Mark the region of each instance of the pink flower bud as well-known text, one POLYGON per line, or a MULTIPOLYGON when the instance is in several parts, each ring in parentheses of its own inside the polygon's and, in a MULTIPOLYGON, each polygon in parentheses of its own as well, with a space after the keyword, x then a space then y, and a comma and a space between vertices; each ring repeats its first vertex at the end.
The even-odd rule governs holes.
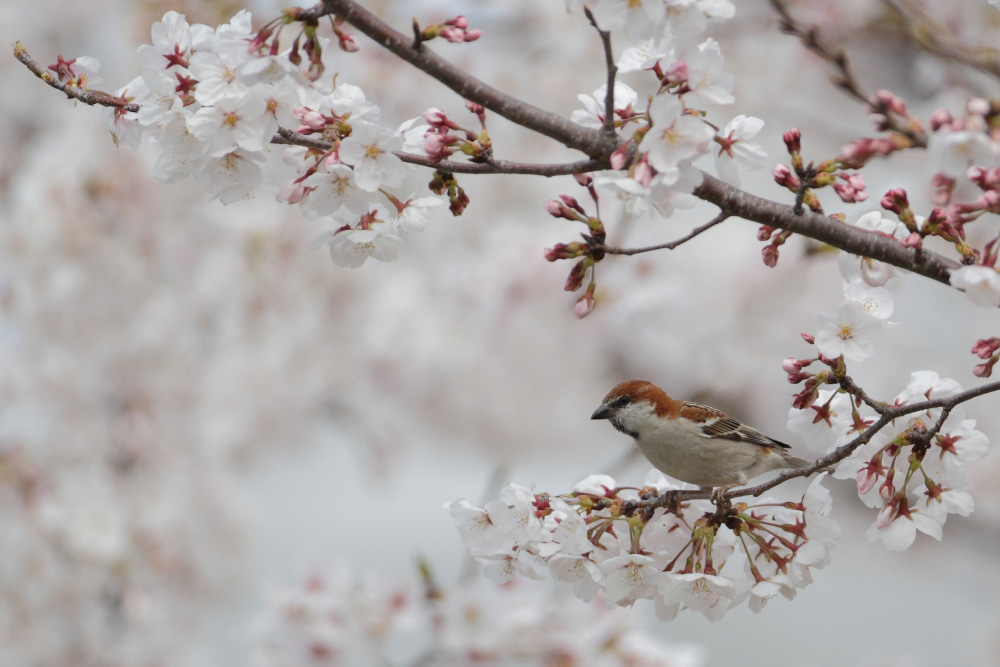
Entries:
POLYGON ((777 247, 773 245, 767 245, 762 250, 762 258, 765 265, 771 268, 775 267, 779 258, 779 252, 777 247))
POLYGON ((913 232, 900 243, 905 247, 922 248, 922 238, 920 234, 916 232, 913 232))
POLYGON ((975 98, 970 98, 966 105, 966 109, 969 114, 973 114, 981 116, 987 116, 990 112, 990 104, 988 100, 982 98, 974 97, 975 98))
POLYGON ((564 208, 563 204, 556 200, 549 200, 544 205, 545 210, 554 217, 559 218, 565 217, 563 212, 564 208))
POLYGON ((663 80, 665 83, 676 84, 686 82, 688 78, 688 66, 686 60, 681 60, 676 62, 668 68, 663 80))
POLYGON ((804 332, 799 334, 803 339, 803 340, 809 344, 814 344, 815 340, 813 336, 804 332))
POLYGON ((889 502, 896 493, 896 489, 892 483, 891 479, 887 479, 879 486, 879 494, 883 502, 889 502))
POLYGON ((587 265, 587 260, 583 259, 576 263, 571 270, 563 289, 570 292, 575 291, 581 287, 586 273, 587 265))
POLYGON ((795 358, 790 357, 783 360, 782 364, 782 368, 785 372, 790 374, 795 373, 801 370, 803 366, 803 362, 795 358))
POLYGON ((878 475, 873 472, 870 468, 866 466, 858 471, 857 476, 857 487, 859 496, 862 496, 868 493, 874 486, 878 479, 878 475))
POLYGON ((634 176, 635 180, 640 183, 644 187, 649 187, 653 176, 653 170, 646 160, 643 160, 636 165, 634 176))
POLYGON ((929 126, 932 131, 936 131, 943 127, 952 123, 953 118, 948 110, 940 109, 932 113, 929 118, 929 126))
POLYGON ((595 302, 592 292, 588 290, 576 303, 574 309, 574 313, 577 318, 581 319, 587 316, 594 310, 595 302))
POLYGON ((983 378, 987 378, 991 376, 992 371, 993 363, 988 362, 986 363, 977 365, 973 367, 972 371, 975 376, 983 378))
POLYGON ((883 530, 887 526, 896 518, 895 508, 890 504, 885 504, 879 512, 876 519, 876 526, 879 530, 883 530))
POLYGON ((795 373, 789 373, 787 377, 787 381, 791 384, 798 384, 810 377, 810 374, 801 372, 795 373))
POLYGON ((448 121, 447 117, 443 111, 437 108, 432 107, 423 112, 422 116, 427 123, 434 127, 439 127, 443 125, 448 121))
POLYGON ((466 30, 468 27, 468 22, 466 17, 461 15, 457 17, 446 22, 462 30, 466 30))
POLYGON ((988 339, 981 339, 977 341, 971 350, 971 352, 983 359, 986 359, 992 356, 1000 347, 1000 336, 988 339))
POLYGON ((338 36, 339 47, 343 52, 352 53, 359 51, 360 47, 357 43, 353 35, 348 33, 343 33, 338 36))
POLYGON ((774 179, 777 184, 793 190, 797 190, 800 183, 798 176, 793 173, 787 165, 782 164, 778 164, 773 167, 772 174, 774 179))
POLYGON ((610 157, 610 165, 612 169, 619 170, 623 168, 625 164, 627 150, 628 144, 623 144, 613 152, 610 157))
POLYGON ((801 133, 797 128, 793 128, 783 134, 783 140, 789 153, 794 154, 801 152, 801 133))
POLYGON ((474 29, 465 31, 465 42, 472 42, 478 40, 481 36, 483 32, 479 29, 474 29))

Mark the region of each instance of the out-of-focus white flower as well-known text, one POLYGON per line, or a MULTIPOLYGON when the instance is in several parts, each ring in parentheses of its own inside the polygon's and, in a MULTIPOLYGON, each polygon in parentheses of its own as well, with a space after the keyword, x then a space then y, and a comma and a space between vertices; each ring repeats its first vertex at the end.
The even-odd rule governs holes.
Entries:
POLYGON ((600 28, 605 31, 611 31, 624 28, 627 36, 631 41, 636 41, 650 37, 656 33, 665 16, 665 8, 662 0, 599 0, 593 11, 595 20, 600 28))
POLYGON ((950 272, 949 281, 952 286, 964 290, 970 301, 979 306, 990 307, 1000 306, 1000 272, 993 268, 984 266, 975 265, 961 267, 950 272))

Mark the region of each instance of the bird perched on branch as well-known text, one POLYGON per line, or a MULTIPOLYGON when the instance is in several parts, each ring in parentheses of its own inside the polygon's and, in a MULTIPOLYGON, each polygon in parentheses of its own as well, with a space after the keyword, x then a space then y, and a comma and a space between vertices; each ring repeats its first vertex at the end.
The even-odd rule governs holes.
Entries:
POLYGON ((638 448, 655 467, 670 477, 699 486, 703 492, 716 488, 713 497, 717 503, 722 501, 722 493, 736 485, 745 485, 749 479, 773 470, 808 467, 812 462, 788 454, 789 445, 772 439, 711 407, 673 399, 657 386, 647 381, 631 380, 619 384, 608 393, 600 406, 592 415, 592 419, 608 419, 616 429, 633 437, 638 448))

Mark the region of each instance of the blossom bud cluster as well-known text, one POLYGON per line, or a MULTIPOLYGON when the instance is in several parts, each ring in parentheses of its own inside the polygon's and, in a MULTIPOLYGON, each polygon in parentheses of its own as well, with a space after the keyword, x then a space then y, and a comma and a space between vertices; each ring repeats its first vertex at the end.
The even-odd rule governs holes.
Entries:
POLYGON ((584 604, 529 581, 502 587, 484 581, 450 586, 438 585, 424 567, 424 581, 388 577, 383 573, 355 573, 344 568, 330 567, 314 571, 301 586, 272 590, 266 607, 257 620, 255 631, 257 662, 261 667, 328 664, 349 665, 433 664, 438 665, 551 665, 556 656, 559 664, 585 665, 600 664, 701 667, 705 653, 696 645, 669 645, 640 631, 633 613, 596 604, 584 604))
MULTIPOLYGON (((859 496, 870 507, 880 509, 866 535, 870 541, 880 541, 889 550, 904 550, 913 542, 917 530, 941 540, 943 526, 949 514, 969 515, 974 508, 965 471, 967 465, 985 456, 989 445, 986 436, 975 429, 976 420, 966 419, 960 406, 945 414, 938 408, 897 418, 869 438, 836 468, 834 478, 856 480, 859 496)), ((847 390, 816 388, 808 400, 793 406, 789 414, 788 430, 802 434, 806 443, 818 454, 825 454, 865 433, 875 420, 875 415, 847 390)), ((905 405, 928 400, 946 398, 962 391, 959 383, 930 371, 913 372, 907 387, 895 398, 894 405, 905 405)), ((786 370, 792 371, 811 361, 786 360, 786 370)))
POLYGON ((509 582, 518 574, 535 580, 548 576, 571 587, 576 596, 587 601, 602 593, 609 605, 628 606, 641 599, 653 600, 659 619, 671 620, 682 607, 704 614, 708 619, 719 620, 727 610, 745 602, 757 613, 777 593, 790 599, 812 580, 812 569, 823 567, 829 560, 829 551, 839 534, 839 526, 827 516, 831 506, 830 494, 822 485, 822 474, 812 482, 799 502, 780 502, 764 497, 752 505, 740 502, 718 510, 707 500, 682 501, 674 512, 647 501, 679 489, 657 471, 651 471, 642 490, 620 488, 608 475, 593 475, 578 483, 572 493, 562 497, 538 494, 512 483, 502 490, 500 498, 480 507, 461 499, 448 505, 464 543, 492 581, 509 582))
MULTIPOLYGON (((140 106, 137 113, 118 108, 105 110, 108 127, 118 144, 134 150, 145 134, 163 149, 153 170, 156 177, 171 184, 192 175, 200 186, 224 203, 253 197, 258 189, 272 188, 279 201, 297 205, 307 217, 332 221, 332 228, 315 239, 310 247, 328 247, 333 261, 340 266, 359 266, 369 257, 385 261, 394 259, 407 234, 427 227, 430 207, 442 204, 438 198, 394 195, 412 169, 393 153, 406 147, 417 153, 424 126, 414 128, 411 120, 395 131, 381 125, 378 109, 358 87, 342 83, 331 89, 318 80, 326 41, 308 27, 303 49, 309 56, 306 70, 299 69, 302 62, 298 38, 290 50, 279 52, 276 32, 270 24, 257 35, 251 34, 251 16, 242 10, 228 23, 213 29, 202 24, 189 25, 184 16, 170 11, 152 29, 153 44, 138 48, 145 65, 142 74, 116 93, 119 97, 140 106), (278 130, 291 131, 319 140, 316 147, 289 146, 280 152, 269 145, 278 130)), ((338 37, 343 44, 348 37, 337 25, 338 37)))

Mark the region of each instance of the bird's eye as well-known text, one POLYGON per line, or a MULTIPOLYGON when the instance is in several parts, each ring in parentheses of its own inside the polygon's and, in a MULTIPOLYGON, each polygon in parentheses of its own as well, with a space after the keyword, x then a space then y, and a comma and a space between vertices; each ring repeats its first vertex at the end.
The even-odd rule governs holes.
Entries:
POLYGON ((611 407, 617 408, 621 408, 627 406, 631 401, 630 397, 626 395, 617 397, 611 404, 611 407))

